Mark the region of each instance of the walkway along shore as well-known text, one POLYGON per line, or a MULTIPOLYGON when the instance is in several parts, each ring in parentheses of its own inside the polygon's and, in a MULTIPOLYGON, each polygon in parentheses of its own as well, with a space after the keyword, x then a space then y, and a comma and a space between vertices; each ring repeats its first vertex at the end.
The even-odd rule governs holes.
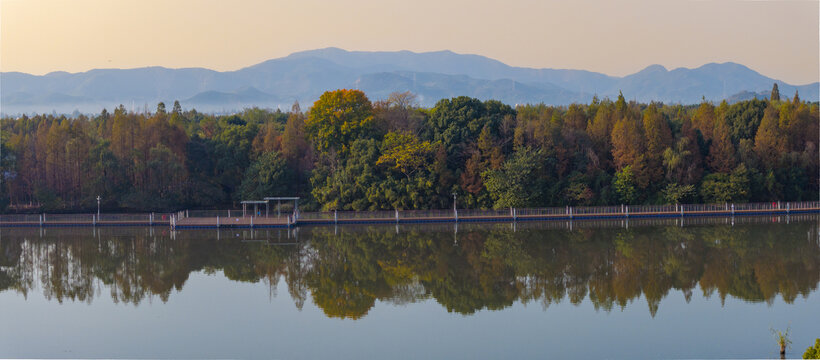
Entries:
POLYGON ((479 210, 469 209, 366 211, 295 212, 276 216, 249 213, 241 210, 185 210, 174 213, 118 214, 48 214, 0 215, 0 227, 51 227, 124 226, 169 226, 175 229, 258 228, 283 228, 308 225, 385 224, 437 223, 446 222, 492 222, 592 220, 610 219, 650 218, 723 217, 820 213, 820 201, 805 202, 773 202, 769 203, 658 205, 544 208, 514 208, 499 210, 479 210))

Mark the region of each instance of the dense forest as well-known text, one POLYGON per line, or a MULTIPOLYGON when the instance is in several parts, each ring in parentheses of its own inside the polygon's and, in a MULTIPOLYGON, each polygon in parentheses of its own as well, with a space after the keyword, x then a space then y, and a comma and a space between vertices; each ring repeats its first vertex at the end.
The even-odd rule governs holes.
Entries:
POLYGON ((440 100, 433 108, 419 108, 412 93, 393 93, 388 99, 372 102, 359 90, 327 91, 304 113, 296 102, 290 112, 250 109, 238 114, 219 116, 183 110, 177 101, 169 112, 161 102, 155 112, 131 113, 121 106, 92 117, 41 115, 0 119, 2 144, 0 159, 0 211, 84 211, 96 208, 96 196, 101 196, 104 210, 167 210, 187 208, 223 208, 268 196, 301 196, 306 210, 426 209, 452 207, 453 194, 457 195, 459 208, 488 208, 620 204, 707 203, 789 200, 814 200, 818 198, 818 135, 820 131, 818 103, 780 97, 775 84, 770 99, 716 104, 708 102, 689 106, 627 101, 624 96, 568 106, 524 105, 512 107, 497 101, 461 97, 440 100))

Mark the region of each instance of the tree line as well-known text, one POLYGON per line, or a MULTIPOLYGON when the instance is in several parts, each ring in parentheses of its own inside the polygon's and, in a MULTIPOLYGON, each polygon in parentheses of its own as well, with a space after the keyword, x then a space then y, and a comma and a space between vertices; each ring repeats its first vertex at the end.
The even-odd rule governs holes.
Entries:
POLYGON ((95 208, 98 194, 107 210, 163 210, 236 206, 239 200, 254 200, 269 196, 300 196, 308 210, 360 210, 449 208, 456 194, 459 208, 486 208, 642 204, 817 200, 818 196, 818 140, 819 128, 818 103, 802 101, 797 94, 782 101, 775 85, 770 99, 715 104, 706 101, 689 106, 627 101, 624 96, 565 106, 523 105, 512 107, 498 101, 459 97, 441 100, 432 108, 419 108, 412 93, 393 93, 388 99, 371 102, 361 90, 327 91, 304 113, 297 102, 289 112, 252 108, 236 114, 221 116, 183 110, 177 101, 170 112, 161 102, 154 113, 133 113, 121 106, 91 117, 40 115, 0 119, 0 182, 0 208, 21 211, 81 211, 95 208))

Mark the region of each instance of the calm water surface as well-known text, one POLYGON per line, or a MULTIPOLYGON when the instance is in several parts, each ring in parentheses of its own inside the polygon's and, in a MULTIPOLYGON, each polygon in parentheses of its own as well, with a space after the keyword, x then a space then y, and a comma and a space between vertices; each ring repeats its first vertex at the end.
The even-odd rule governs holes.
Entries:
POLYGON ((699 220, 682 225, 677 221, 543 223, 318 227, 263 231, 170 231, 166 228, 0 229, 0 357, 273 358, 289 359, 428 358, 777 358, 777 348, 769 329, 791 327, 793 347, 789 355, 797 358, 820 334, 820 247, 817 216, 779 217, 699 220))

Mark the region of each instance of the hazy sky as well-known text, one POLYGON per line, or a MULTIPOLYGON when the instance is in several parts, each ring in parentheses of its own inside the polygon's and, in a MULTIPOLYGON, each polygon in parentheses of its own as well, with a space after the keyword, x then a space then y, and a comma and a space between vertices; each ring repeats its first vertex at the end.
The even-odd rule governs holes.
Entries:
POLYGON ((168 67, 203 67, 218 70, 233 70, 298 51, 333 46, 349 50, 409 50, 418 52, 443 50, 484 55, 515 66, 584 69, 622 76, 656 63, 671 68, 696 67, 709 62, 737 61, 773 78, 799 84, 817 81, 820 76, 820 1, 652 0, 516 0, 494 1, 468 0, 346 0, 342 1, 290 0, 285 1, 133 0, 0 0, 0 70, 41 74, 58 70, 75 72, 98 68, 128 68, 157 65, 168 67))

